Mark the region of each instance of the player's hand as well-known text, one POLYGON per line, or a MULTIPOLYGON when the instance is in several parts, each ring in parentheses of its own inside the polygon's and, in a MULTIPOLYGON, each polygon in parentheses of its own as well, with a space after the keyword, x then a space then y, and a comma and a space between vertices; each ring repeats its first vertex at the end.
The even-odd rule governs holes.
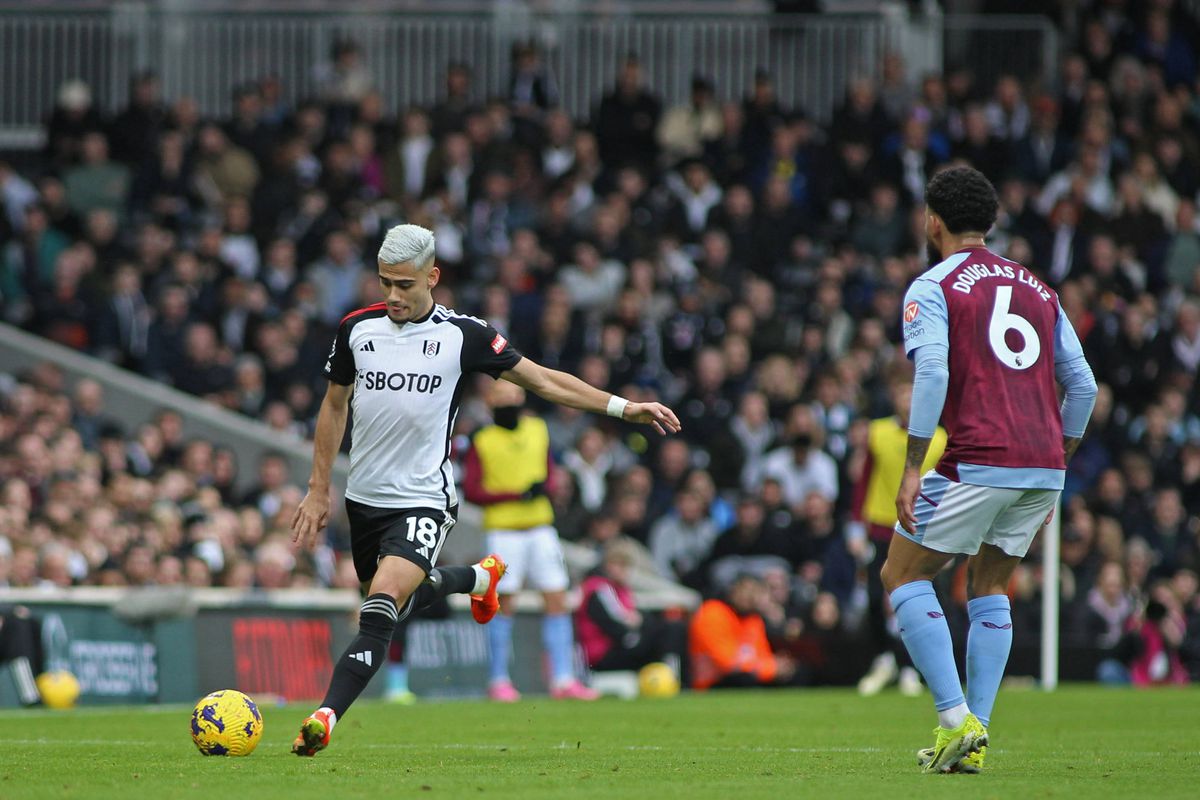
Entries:
POLYGON ((325 527, 329 518, 330 504, 328 491, 315 492, 310 490, 305 496, 297 508, 291 524, 292 542, 305 549, 312 549, 315 544, 317 536, 325 527))
POLYGON ((1054 518, 1056 509, 1052 507, 1042 524, 1041 528, 1044 529, 1048 527, 1054 518))
POLYGON ((630 402, 627 406, 624 413, 624 419, 634 422, 652 425, 660 434, 677 433, 681 430, 681 425, 676 415, 672 410, 658 402, 650 402, 646 403, 630 402))
POLYGON ((920 489, 920 475, 917 471, 905 469, 901 485, 896 499, 897 519, 902 528, 911 534, 916 534, 915 501, 920 489))

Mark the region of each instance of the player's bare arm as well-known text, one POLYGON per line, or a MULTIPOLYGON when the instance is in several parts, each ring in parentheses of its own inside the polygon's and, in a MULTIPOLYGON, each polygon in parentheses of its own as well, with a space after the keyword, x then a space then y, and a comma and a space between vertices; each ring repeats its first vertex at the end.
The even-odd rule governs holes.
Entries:
POLYGON ((349 400, 353 390, 353 384, 344 386, 331 381, 319 411, 314 436, 314 446, 313 465, 306 495, 298 506, 291 524, 293 542, 304 548, 311 548, 315 543, 317 535, 327 525, 330 509, 329 491, 333 464, 344 435, 348 412, 349 400))
POLYGON ((1063 442, 1065 461, 1069 462, 1073 457, 1080 445, 1082 440, 1081 438, 1064 437, 1063 442))
POLYGON ((896 503, 898 520, 904 529, 910 533, 916 533, 915 502, 920 489, 921 476, 920 472, 932 441, 931 438, 918 437, 910 434, 907 441, 907 450, 905 467, 900 488, 897 495, 896 503))
MULTIPOLYGON (((544 367, 527 358, 522 358, 513 368, 501 374, 501 378, 516 384, 554 403, 598 414, 608 413, 611 401, 620 399, 609 393, 594 387, 573 375, 544 367)), ((641 403, 629 402, 624 405, 621 418, 627 421, 652 425, 660 434, 677 433, 682 429, 675 412, 658 402, 641 403)))

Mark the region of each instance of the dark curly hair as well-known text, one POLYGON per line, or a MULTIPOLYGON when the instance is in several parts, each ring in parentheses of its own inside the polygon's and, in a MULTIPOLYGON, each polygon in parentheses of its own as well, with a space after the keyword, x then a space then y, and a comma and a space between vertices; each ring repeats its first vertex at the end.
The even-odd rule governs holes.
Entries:
POLYGON ((983 174, 971 167, 952 167, 937 173, 929 182, 926 189, 925 198, 929 210, 941 217, 948 231, 954 234, 969 232, 987 233, 997 219, 999 203, 995 188, 983 174))

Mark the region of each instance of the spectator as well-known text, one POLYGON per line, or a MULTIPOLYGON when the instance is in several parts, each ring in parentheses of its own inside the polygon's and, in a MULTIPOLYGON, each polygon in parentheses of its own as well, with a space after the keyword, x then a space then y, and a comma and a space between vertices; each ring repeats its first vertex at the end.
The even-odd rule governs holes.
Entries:
POLYGON ((510 79, 509 98, 518 124, 529 124, 528 130, 518 132, 518 136, 524 135, 531 141, 535 138, 543 114, 558 105, 559 99, 556 83, 537 46, 531 43, 515 45, 513 52, 513 69, 510 79))
POLYGON ((445 97, 433 107, 430 115, 433 135, 440 140, 448 134, 463 130, 466 116, 474 110, 471 98, 472 71, 469 65, 459 62, 449 64, 446 73, 446 90, 445 97))
POLYGON ((1032 112, 1031 125, 1027 134, 1015 143, 1013 152, 1014 168, 1019 176, 1026 181, 1037 184, 1044 183, 1050 176, 1065 168, 1069 155, 1068 138, 1062 133, 1058 105, 1053 98, 1043 95, 1035 100, 1032 112))
POLYGON ((265 166, 277 132, 271 124, 264 120, 263 99, 258 85, 250 83, 237 87, 233 93, 233 116, 223 127, 229 141, 232 145, 252 155, 260 167, 265 166))
POLYGON ((148 70, 133 74, 129 82, 129 102, 125 109, 112 120, 108 130, 110 140, 113 144, 113 158, 134 167, 145 158, 145 154, 155 149, 159 135, 166 122, 167 110, 160 97, 160 84, 157 74, 148 70))
POLYGON ((427 115, 418 108, 411 108, 403 115, 403 134, 385 158, 383 166, 384 184, 389 198, 398 203, 410 204, 422 197, 428 184, 429 176, 428 168, 435 146, 434 140, 430 133, 430 121, 427 115))
POLYGON ((660 574, 691 586, 700 586, 704 576, 698 571, 706 559, 718 535, 718 529, 708 514, 703 498, 695 491, 685 490, 677 494, 674 513, 663 517, 652 527, 649 538, 649 547, 660 574))
POLYGON ((1186 622, 1177 599, 1166 583, 1157 583, 1151 590, 1150 597, 1143 611, 1130 618, 1127 629, 1136 635, 1135 655, 1130 666, 1130 680, 1136 686, 1187 684, 1189 679, 1180 657, 1180 649, 1186 633, 1186 622))
POLYGON ((742 396, 738 412, 731 421, 730 430, 741 449, 742 464, 740 479, 740 485, 743 490, 750 491, 759 484, 764 471, 765 456, 770 446, 774 443, 777 432, 768 412, 766 398, 760 392, 749 392, 742 396))
POLYGON ((661 118, 656 133, 665 167, 671 168, 685 159, 702 157, 723 134, 723 119, 714 98, 714 88, 710 80, 700 75, 692 77, 690 99, 687 104, 673 107, 661 118))
POLYGON ((625 266, 613 260, 603 260, 595 244, 588 241, 581 241, 574 247, 574 263, 561 268, 559 279, 566 290, 573 309, 593 314, 598 314, 611 309, 625 280, 626 272, 625 266))
POLYGON ((228 388, 232 382, 232 374, 226 363, 215 332, 209 324, 196 322, 189 325, 185 333, 184 358, 172 366, 171 371, 174 385, 182 390, 199 395, 216 395, 228 388))
POLYGON ((763 477, 778 481, 782 488, 785 501, 794 508, 799 508, 810 492, 816 492, 831 502, 837 499, 838 493, 837 468, 833 458, 815 447, 811 433, 799 432, 791 437, 789 444, 768 454, 764 462, 763 477))
POLYGON ((363 59, 361 50, 357 43, 347 38, 333 43, 330 61, 320 65, 313 71, 319 97, 329 106, 333 126, 341 133, 345 132, 355 108, 373 88, 373 78, 363 59))
POLYGON ((1011 143, 1019 141, 1027 134, 1030 123, 1030 110, 1024 99, 1024 94, 1020 83, 1016 77, 1011 75, 1002 75, 997 81, 992 100, 985 106, 985 113, 994 135, 1006 142, 1011 143))
POLYGON ((76 162, 81 156, 83 139, 86 134, 103 130, 103 123, 99 110, 94 107, 91 88, 83 81, 75 79, 64 82, 58 89, 55 105, 46 126, 46 144, 45 155, 54 166, 60 169, 76 162))
POLYGON ((671 666, 678 678, 681 672, 683 652, 686 646, 686 630, 682 623, 654 617, 645 617, 637 609, 629 580, 638 558, 635 544, 619 538, 611 540, 603 547, 601 565, 582 583, 580 603, 575 612, 575 625, 589 668, 595 671, 616 670, 636 670, 652 662, 664 662, 671 666))
POLYGON ((223 130, 215 124, 209 123, 200 128, 198 136, 198 157, 196 167, 197 190, 209 208, 217 208, 233 197, 247 197, 251 196, 260 179, 260 170, 251 154, 245 150, 229 142, 223 130))
POLYGON ((119 216, 124 213, 130 186, 130 175, 127 167, 109 160, 107 137, 100 131, 85 133, 80 144, 82 164, 67 171, 64 180, 71 209, 77 214, 84 215, 95 209, 105 209, 119 216))
POLYGON ((308 268, 306 278, 316 291, 320 319, 327 325, 335 326, 345 313, 351 310, 357 298, 357 283, 364 266, 355 249, 353 242, 346 231, 332 231, 325 240, 325 257, 308 268))
POLYGON ((595 121, 600 157, 606 163, 619 163, 632 162, 644 169, 653 170, 659 150, 654 136, 661 116, 661 104, 658 98, 643 86, 640 60, 631 53, 622 64, 615 88, 604 95, 597 110, 595 121))
POLYGON ((689 653, 691 662, 693 687, 698 690, 759 686, 788 682, 796 672, 794 662, 786 656, 777 656, 771 651, 760 609, 765 601, 765 588, 760 580, 750 575, 743 575, 734 581, 727 593, 727 599, 711 599, 704 602, 693 617, 689 628, 689 653))

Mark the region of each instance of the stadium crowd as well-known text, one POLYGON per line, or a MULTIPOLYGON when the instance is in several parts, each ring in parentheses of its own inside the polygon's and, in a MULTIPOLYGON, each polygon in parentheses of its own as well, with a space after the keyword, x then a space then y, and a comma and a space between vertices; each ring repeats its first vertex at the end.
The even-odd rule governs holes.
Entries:
MULTIPOLYGON (((39 163, 25 170, 0 161, 0 309, 7 321, 263 421, 287 438, 308 436, 325 386, 320 371, 338 319, 377 298, 374 255, 386 226, 409 220, 436 231, 441 303, 487 318, 529 356, 631 398, 662 398, 680 413, 683 435, 659 441, 608 420, 543 408, 562 475, 553 492, 561 535, 593 547, 624 535, 642 544, 646 566, 716 597, 753 572, 760 585, 738 594, 764 617, 773 648, 805 664, 809 679, 834 679, 827 656, 863 630, 871 544, 853 526, 869 421, 893 413, 887 387, 909 367, 899 346, 901 297, 925 267, 922 190, 940 165, 969 162, 995 182, 1002 202, 992 248, 1033 268, 1058 290, 1102 387, 1089 435, 1070 467, 1062 514, 1064 641, 1107 654, 1103 677, 1152 683, 1200 678, 1200 268, 1200 88, 1196 63, 1200 29, 1172 0, 1145 3, 1088 3, 1052 86, 1007 75, 980 86, 966 69, 911 81, 899 55, 888 56, 880 75, 856 77, 827 126, 777 101, 771 75, 760 71, 742 102, 719 103, 710 80, 696 76, 688 103, 666 109, 632 54, 585 124, 561 111, 554 77, 534 46, 514 50, 508 96, 479 98, 468 65, 448 65, 443 98, 430 108, 389 108, 353 42, 339 45, 315 96, 292 104, 274 76, 234 88, 228 117, 205 120, 189 97, 162 98, 153 73, 133 76, 128 107, 107 118, 78 80, 61 86, 39 163)), ((0 584, 355 585, 348 561, 327 545, 311 559, 288 548, 285 527, 300 496, 280 458, 264 458, 255 491, 234 493, 232 454, 180 437, 178 417, 169 411, 131 431, 105 420, 102 389, 90 380, 71 386, 46 366, 0 383, 0 584)), ((1018 643, 1037 639, 1040 565, 1037 549, 1013 581, 1018 643)), ((459 414, 456 457, 488 413, 475 392, 459 414)), ((945 577, 961 613, 965 592, 961 570, 945 577)))

